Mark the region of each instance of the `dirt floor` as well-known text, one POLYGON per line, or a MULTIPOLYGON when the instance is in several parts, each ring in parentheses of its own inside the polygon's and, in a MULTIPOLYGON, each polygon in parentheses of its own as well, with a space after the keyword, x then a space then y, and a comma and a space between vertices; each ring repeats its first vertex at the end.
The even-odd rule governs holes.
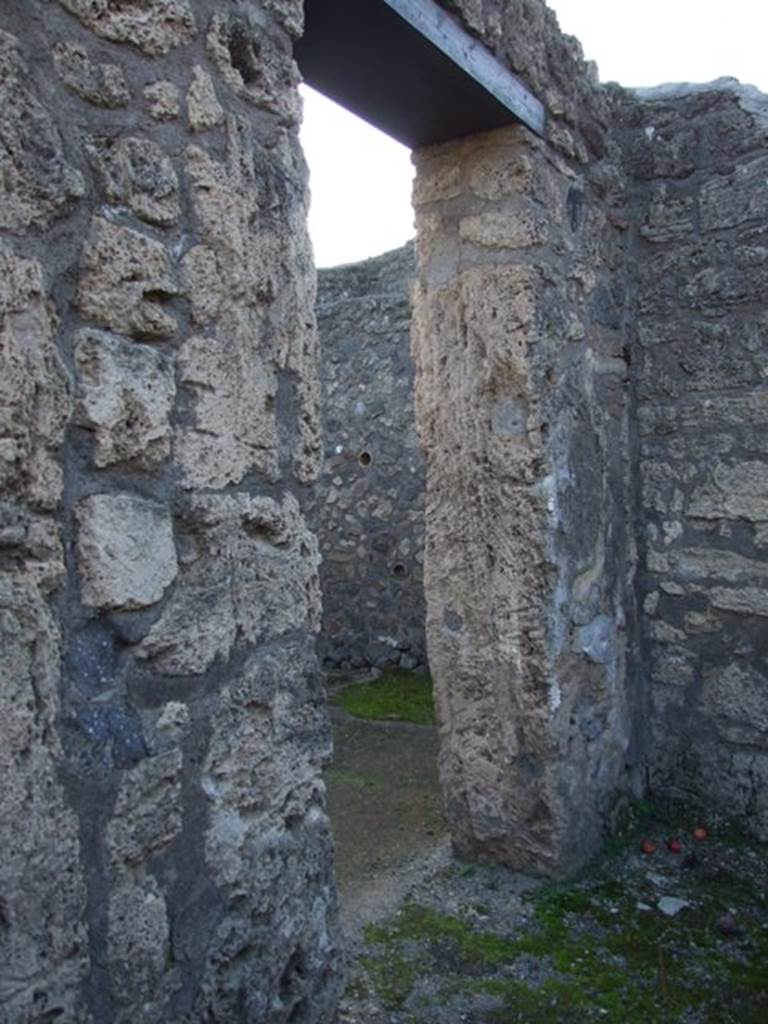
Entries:
POLYGON ((441 814, 436 769, 437 739, 434 726, 358 719, 335 706, 336 755, 327 777, 348 962, 348 983, 339 1018, 340 1024, 617 1024, 764 1024, 768 1019, 768 848, 716 823, 642 802, 633 808, 624 833, 607 841, 604 853, 577 878, 566 884, 547 884, 498 867, 468 864, 452 857, 441 814), (706 835, 693 832, 706 824, 706 835))
POLYGON ((339 888, 343 927, 349 939, 355 940, 364 926, 396 908, 409 887, 422 871, 447 862, 449 854, 437 774, 437 737, 435 727, 402 722, 368 721, 354 718, 340 708, 333 708, 335 759, 326 774, 330 815, 334 833, 337 883, 339 888))

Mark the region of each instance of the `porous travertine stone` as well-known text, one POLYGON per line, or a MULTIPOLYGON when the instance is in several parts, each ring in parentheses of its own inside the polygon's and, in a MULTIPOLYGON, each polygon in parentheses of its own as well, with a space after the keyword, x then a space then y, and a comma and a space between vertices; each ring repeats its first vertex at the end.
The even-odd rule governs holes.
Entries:
POLYGON ((59 0, 62 6, 73 14, 97 35, 115 42, 130 44, 153 56, 163 55, 173 48, 189 41, 195 32, 196 26, 189 0, 123 0, 117 5, 108 0, 59 0))
POLYGON ((152 659, 155 670, 174 675, 198 674, 208 669, 216 658, 228 659, 236 640, 263 644, 302 627, 316 633, 319 624, 320 600, 317 579, 317 542, 305 525, 294 497, 287 496, 282 503, 263 497, 252 498, 241 494, 201 496, 188 500, 180 511, 183 552, 181 577, 172 598, 142 645, 141 656, 152 659))
POLYGON ((410 287, 416 269, 412 244, 402 249, 362 263, 318 272, 318 326, 321 340, 325 450, 324 470, 316 486, 310 521, 318 536, 323 560, 320 569, 324 610, 319 652, 330 667, 397 666, 412 668, 426 664, 423 579, 424 523, 424 466, 416 434, 413 401, 413 365, 410 355, 410 287))
MULTIPOLYGON (((187 486, 217 486, 241 480, 248 472, 256 469, 272 479, 278 470, 276 403, 280 374, 290 373, 297 382, 297 421, 299 434, 292 451, 294 469, 301 482, 309 482, 318 471, 321 454, 319 431, 319 387, 314 308, 314 281, 289 290, 278 286, 282 275, 309 265, 309 246, 298 180, 287 175, 278 178, 254 158, 249 125, 230 116, 227 123, 228 156, 223 164, 195 145, 187 150, 187 171, 191 182, 197 230, 202 244, 190 247, 181 264, 194 322, 216 325, 215 339, 211 334, 190 338, 182 352, 181 363, 197 411, 192 425, 178 431, 177 449, 187 486), (258 237, 252 237, 252 224, 260 224, 258 237)), ((286 159, 293 161, 296 155, 287 151, 286 159)))
POLYGON ((54 49, 54 65, 57 73, 66 86, 79 96, 97 106, 113 109, 127 106, 131 98, 122 69, 117 65, 105 63, 96 63, 91 60, 85 47, 75 43, 67 42, 58 44, 54 49))
POLYGON ((166 81, 158 81, 145 86, 143 95, 148 105, 150 115, 157 121, 165 121, 172 120, 179 116, 180 110, 180 96, 178 86, 172 82, 166 81))
POLYGON ((157 603, 176 575, 178 569, 170 518, 166 509, 157 503, 130 495, 112 495, 100 494, 82 499, 75 508, 78 525, 78 553, 83 601, 87 606, 103 608, 141 608, 157 603))
POLYGON ((220 12, 215 14, 211 21, 206 40, 208 55, 226 83, 235 93, 258 108, 270 111, 279 117, 281 122, 287 125, 296 124, 300 113, 300 101, 296 88, 299 78, 291 47, 286 38, 273 32, 265 21, 246 8, 240 8, 230 13, 220 12))
POLYGON ((171 431, 169 419, 175 398, 175 386, 171 364, 163 355, 150 347, 135 344, 103 331, 84 329, 75 336, 74 351, 77 374, 77 404, 75 410, 75 422, 95 432, 94 464, 101 468, 120 462, 133 462, 147 469, 162 462, 169 456, 171 431))
POLYGON ((224 112, 217 99, 211 76, 199 65, 193 68, 192 81, 187 92, 187 113, 190 129, 195 132, 204 131, 222 123, 224 119, 224 112))
POLYGON ((329 823, 324 811, 323 787, 316 772, 330 754, 331 735, 319 704, 320 681, 311 647, 301 643, 268 649, 249 660, 236 684, 226 688, 211 706, 215 740, 210 744, 202 781, 210 806, 205 842, 206 859, 217 884, 233 892, 254 924, 253 929, 244 929, 241 916, 224 916, 217 930, 216 943, 235 964, 225 987, 216 992, 205 990, 195 1008, 200 1019, 229 1019, 245 1007, 246 1019, 272 1024, 292 1019, 311 1019, 312 979, 326 972, 325 961, 335 941, 323 905, 333 901, 333 879, 323 852, 329 840, 329 823), (270 948, 258 976, 249 974, 242 955, 254 941, 270 948), (308 890, 314 894, 316 913, 307 919, 302 909, 308 890), (254 860, 262 867, 256 876, 246 865, 254 860), (286 690, 285 679, 304 680, 286 690))
POLYGON ((295 497, 316 471, 321 456, 313 272, 306 228, 307 174, 297 140, 298 78, 291 52, 303 5, 249 3, 225 12, 217 0, 5 0, 0 12, 0 47, 0 227, 14 234, 14 249, 0 241, 0 754, 4 796, 0 798, 0 1018, 19 1024, 55 1019, 74 1024, 193 1024, 216 1017, 272 1024, 332 1024, 340 983, 330 837, 320 773, 331 748, 313 639, 319 620, 318 553, 295 497), (260 815, 250 814, 256 782, 249 761, 271 782, 260 815), (222 822, 244 826, 235 872, 222 822), (266 701, 269 730, 251 729, 261 713, 250 698, 266 701), (207 38, 218 24, 221 51, 213 62, 207 38))
MULTIPOLYGON (((8 245, 0 247, 0 582, 0 771, 3 781, 0 791, 0 1014, 4 1020, 27 1024, 45 1015, 74 1020, 80 1015, 79 988, 89 967, 87 937, 82 919, 86 896, 79 860, 80 847, 77 815, 68 805, 56 767, 63 752, 54 726, 59 715, 60 633, 45 599, 64 574, 63 551, 58 526, 50 514, 60 499, 63 478, 54 457, 63 436, 70 405, 68 380, 54 344, 55 322, 47 309, 41 264, 15 255, 8 245)), ((90 1020, 85 1010, 79 1019, 90 1020)))
POLYGON ((177 747, 150 758, 123 772, 112 817, 106 831, 106 848, 111 886, 108 913, 108 937, 107 956, 114 976, 114 995, 119 1008, 117 1020, 129 1022, 137 999, 141 1000, 142 1012, 151 1019, 161 1018, 163 1007, 181 985, 180 971, 167 968, 172 946, 167 903, 155 879, 148 870, 153 860, 161 854, 182 830, 181 792, 183 759, 181 750, 177 747))
MULTIPOLYGON (((632 525, 629 519, 629 417, 621 315, 625 282, 614 274, 621 242, 607 215, 621 197, 619 170, 596 135, 603 159, 586 175, 582 169, 587 142, 551 126, 548 146, 519 127, 418 152, 416 186, 418 277, 414 292, 413 350, 417 369, 416 415, 427 462, 425 579, 429 660, 436 686, 441 738, 440 771, 454 844, 462 853, 504 861, 515 868, 557 875, 571 870, 595 852, 616 806, 639 788, 640 766, 633 717, 637 712, 625 635, 634 614, 632 525)), ((600 96, 588 100, 595 116, 604 117, 600 96)))
POLYGON ((162 308, 162 303, 177 294, 178 288, 174 280, 169 255, 161 243, 140 232, 112 223, 101 217, 95 217, 83 254, 83 270, 78 293, 78 305, 83 315, 98 324, 125 334, 151 338, 164 338, 173 336, 177 328, 177 320, 162 308))
POLYGON ((36 509, 51 511, 59 500, 62 484, 61 470, 53 455, 62 441, 71 406, 69 380, 54 343, 54 322, 47 307, 42 268, 38 261, 15 256, 10 248, 0 245, 0 485, 6 493, 36 509))
POLYGON ((276 424, 273 410, 277 386, 276 375, 265 367, 253 349, 254 333, 264 329, 257 319, 228 309, 219 320, 222 332, 219 337, 192 336, 183 345, 179 358, 181 380, 195 397, 195 426, 182 432, 176 443, 176 455, 184 470, 186 485, 219 487, 238 482, 250 471, 258 469, 273 477, 277 471, 276 456, 276 424))
POLYGON ((137 217, 151 224, 162 225, 174 224, 179 216, 178 180, 171 159, 157 143, 145 138, 125 137, 116 140, 97 136, 88 145, 89 156, 100 178, 108 200, 113 203, 127 205, 137 217))
POLYGON ((0 1012, 4 1021, 29 1024, 44 1017, 89 1021, 88 1012, 80 1010, 79 990, 89 966, 87 936, 83 922, 86 894, 79 861, 78 817, 68 805, 56 768, 62 752, 54 727, 60 708, 58 696, 60 644, 57 628, 31 574, 14 579, 12 572, 0 572, 0 710, 3 732, 0 761, 3 783, 0 792, 0 840, 3 852, 0 862, 0 1012))
POLYGON ((69 163, 64 154, 61 136, 51 115, 40 100, 38 90, 32 80, 25 60, 14 36, 0 29, 0 229, 20 232, 32 227, 44 227, 54 219, 64 214, 74 201, 83 194, 85 186, 82 174, 69 163))

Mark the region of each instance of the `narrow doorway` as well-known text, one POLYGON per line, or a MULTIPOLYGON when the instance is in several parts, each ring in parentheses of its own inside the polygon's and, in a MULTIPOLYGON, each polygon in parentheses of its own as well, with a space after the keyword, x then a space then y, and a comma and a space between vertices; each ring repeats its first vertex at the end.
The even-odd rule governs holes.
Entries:
POLYGON ((438 745, 426 651, 423 571, 425 471, 415 426, 413 365, 410 353, 410 289, 415 272, 410 184, 412 173, 408 151, 324 98, 306 89, 303 142, 310 169, 310 229, 319 267, 317 299, 324 448, 323 468, 307 513, 320 545, 323 616, 317 650, 328 678, 335 753, 326 775, 342 915, 348 934, 386 905, 415 864, 446 843, 437 770, 438 745))

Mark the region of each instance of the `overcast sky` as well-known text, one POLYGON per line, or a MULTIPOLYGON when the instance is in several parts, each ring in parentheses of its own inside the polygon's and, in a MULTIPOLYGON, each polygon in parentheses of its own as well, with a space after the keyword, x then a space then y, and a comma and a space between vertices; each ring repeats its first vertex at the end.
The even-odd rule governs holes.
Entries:
MULTIPOLYGON (((706 82, 727 74, 768 92, 768 0, 603 0, 549 0, 549 6, 556 11, 563 30, 580 38, 587 58, 597 61, 602 81, 617 81, 628 86, 646 86, 675 81, 706 82)), ((310 167, 312 201, 309 222, 318 267, 360 260, 398 246, 413 235, 410 195, 412 172, 408 150, 316 93, 304 89, 305 113, 302 140, 310 167)))

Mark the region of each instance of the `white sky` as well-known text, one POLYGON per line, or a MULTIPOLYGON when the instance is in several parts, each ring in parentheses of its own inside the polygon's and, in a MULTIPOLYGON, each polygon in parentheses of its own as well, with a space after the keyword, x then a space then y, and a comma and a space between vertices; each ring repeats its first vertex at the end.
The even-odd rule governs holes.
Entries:
MULTIPOLYGON (((706 82, 727 74, 768 92, 768 0, 616 0, 547 0, 558 16, 562 30, 580 38, 586 58, 597 61, 602 81, 616 81, 629 86, 646 86, 675 81, 706 82)), ((359 260, 399 246, 414 234, 410 197, 412 169, 408 150, 312 91, 304 88, 305 118, 301 137, 310 167, 312 200, 309 222, 318 267, 359 260)))

